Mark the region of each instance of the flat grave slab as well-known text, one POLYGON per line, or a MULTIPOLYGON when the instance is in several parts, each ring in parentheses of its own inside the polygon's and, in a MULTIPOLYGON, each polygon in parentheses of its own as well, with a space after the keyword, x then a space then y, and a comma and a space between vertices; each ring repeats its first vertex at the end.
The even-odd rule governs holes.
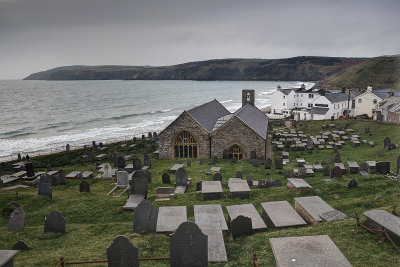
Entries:
POLYGON ((87 179, 91 177, 93 174, 93 172, 91 171, 85 171, 83 172, 82 173, 82 177, 83 179, 87 179))
POLYGON ((179 168, 183 168, 184 166, 184 164, 176 164, 172 166, 169 171, 172 173, 175 173, 179 168))
POLYGON ((64 178, 69 179, 77 179, 78 177, 82 172, 80 171, 74 171, 72 172, 65 176, 67 177, 64 178))
POLYGON ((306 169, 313 169, 313 165, 308 164, 304 164, 304 166, 302 166, 306 169))
POLYGON ((145 197, 144 195, 136 194, 131 194, 128 199, 126 203, 123 207, 126 210, 134 210, 144 198, 145 197))
POLYGON ((306 176, 309 177, 313 177, 314 175, 314 170, 312 169, 308 169, 307 167, 306 172, 306 176))
POLYGON ((201 225, 207 225, 212 227, 213 228, 221 228, 223 232, 228 230, 228 229, 223 212, 222 207, 220 204, 211 204, 209 205, 194 205, 194 215, 196 224, 201 225))
POLYGON ((272 225, 277 228, 286 227, 298 226, 302 226, 307 224, 301 217, 287 201, 276 201, 272 202, 267 202, 261 203, 262 209, 262 215, 270 225, 272 225))
POLYGON ((242 180, 239 178, 229 178, 228 182, 228 186, 230 190, 231 196, 231 197, 236 198, 234 197, 241 198, 249 198, 250 196, 250 189, 246 180, 242 180))
POLYGON ((289 189, 298 191, 299 190, 302 188, 312 188, 305 180, 296 178, 287 178, 287 186, 289 189))
POLYGON ((359 171, 359 166, 357 162, 349 161, 348 162, 349 174, 357 174, 359 171))
POLYGON ((295 202, 295 209, 303 218, 303 219, 309 223, 313 224, 324 221, 320 216, 321 213, 329 212, 330 211, 334 211, 334 209, 327 203, 318 196, 313 196, 309 197, 304 197, 294 198, 295 202))
POLYGON ((221 229, 214 228, 211 226, 204 225, 200 225, 197 223, 203 233, 204 234, 208 236, 208 262, 228 262, 228 260, 224 241, 223 234, 221 229))
POLYGON ((371 210, 363 213, 367 218, 367 223, 371 226, 376 229, 385 229, 388 234, 394 242, 400 245, 400 218, 384 210, 371 210))
POLYGON ((266 224, 264 222, 261 217, 258 213, 253 204, 243 204, 239 205, 226 206, 228 213, 229 217, 231 221, 237 217, 241 215, 250 218, 252 221, 252 229, 255 230, 263 230, 267 228, 266 224))
POLYGON ((302 158, 296 158, 296 163, 298 167, 300 167, 304 166, 305 162, 306 161, 302 158))
POLYGON ((345 267, 350 267, 352 266, 328 235, 321 235, 317 236, 305 236, 295 237, 273 238, 269 239, 276 262, 276 266, 315 266, 334 267, 338 266, 345 267))
POLYGON ((27 172, 26 174, 26 171, 19 171, 19 172, 12 174, 15 176, 20 178, 24 176, 26 176, 27 172))
POLYGON ((156 230, 157 233, 169 233, 173 232, 177 229, 180 224, 187 221, 187 215, 186 206, 167 206, 165 207, 160 207, 158 212, 158 216, 156 230))
POLYGON ((96 160, 100 161, 106 159, 107 157, 107 155, 105 154, 100 154, 95 157, 96 159, 96 160))
POLYGON ((29 188, 29 186, 25 185, 14 185, 16 186, 12 186, 6 187, 0 190, 4 191, 11 190, 12 190, 20 188, 29 188))
POLYGON ((202 192, 203 200, 210 200, 221 199, 222 191, 222 186, 220 181, 203 181, 202 184, 202 192))
POLYGON ((313 167, 315 172, 322 172, 323 170, 323 166, 320 164, 314 164, 313 167))
POLYGON ((12 175, 5 175, 0 177, 0 185, 5 185, 7 184, 16 182, 17 181, 21 179, 18 177, 16 177, 12 175))
POLYGON ((213 167, 209 169, 211 170, 210 171, 213 173, 220 172, 221 168, 222 167, 213 167))
POLYGON ((57 175, 59 171, 51 171, 46 173, 49 175, 50 176, 57 175))
POLYGON ((19 253, 19 250, 0 250, 0 266, 9 267, 15 266, 13 264, 13 260, 15 256, 19 253))
POLYGON ((186 186, 176 186, 175 191, 174 189, 174 194, 184 194, 187 188, 186 186))

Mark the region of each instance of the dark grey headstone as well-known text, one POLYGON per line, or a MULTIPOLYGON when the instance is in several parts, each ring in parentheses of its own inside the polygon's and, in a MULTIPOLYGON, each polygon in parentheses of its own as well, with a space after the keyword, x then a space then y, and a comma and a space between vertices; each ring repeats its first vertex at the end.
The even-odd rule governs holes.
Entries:
POLYGON ((229 150, 228 149, 224 149, 223 152, 223 159, 229 159, 229 150))
POLYGON ((68 143, 66 146, 66 152, 69 152, 70 150, 70 145, 68 143))
POLYGON ((47 172, 50 172, 52 168, 50 163, 48 163, 46 168, 47 172))
POLYGON ((187 166, 187 167, 191 167, 191 161, 189 160, 186 162, 187 166))
POLYGON ((284 173, 284 178, 287 178, 285 179, 292 177, 292 172, 289 170, 285 170, 284 173))
POLYGON ((131 243, 127 237, 120 235, 115 238, 113 242, 107 250, 107 259, 109 267, 116 267, 114 266, 123 267, 139 267, 139 257, 138 248, 131 243))
POLYGON ((368 134, 370 133, 370 127, 368 126, 369 127, 365 127, 365 133, 368 134))
POLYGON ((378 157, 382 158, 383 156, 384 158, 384 154, 383 151, 378 151, 378 157))
POLYGON ((275 179, 272 186, 275 187, 281 187, 282 185, 282 181, 279 179, 275 179))
POLYGON ((257 156, 256 151, 252 150, 254 151, 251 151, 250 155, 250 159, 257 159, 257 156))
POLYGON ((131 194, 137 194, 144 195, 146 199, 147 196, 148 180, 148 179, 143 171, 140 170, 133 173, 131 184, 131 194))
POLYGON ((258 188, 266 188, 267 187, 266 180, 261 179, 261 180, 258 181, 258 186, 257 184, 258 188))
POLYGON ((243 175, 242 171, 236 171, 236 178, 238 178, 242 179, 243 175))
POLYGON ((153 136, 152 137, 152 132, 148 132, 148 140, 152 140, 153 136))
POLYGON ((196 191, 201 191, 202 189, 202 182, 204 181, 197 181, 196 184, 196 191))
POLYGON ((384 174, 388 174, 390 171, 390 161, 381 161, 376 163, 376 171, 379 173, 384 174))
POLYGON ((25 168, 27 177, 31 177, 35 176, 33 164, 33 162, 29 162, 25 163, 25 168))
POLYGON ((175 180, 176 186, 187 186, 188 179, 188 175, 186 170, 183 168, 179 168, 176 172, 176 178, 175 180))
POLYGON ((163 173, 162 178, 162 183, 169 184, 171 183, 171 181, 170 177, 168 173, 163 173))
MULTIPOLYGON (((322 162, 321 160, 321 165, 327 165, 327 162, 323 160, 322 162)), ((317 164, 317 163, 316 162, 316 164, 317 164)))
POLYGON ((275 161, 275 168, 278 169, 282 169, 283 165, 283 159, 281 158, 276 158, 275 161))
POLYGON ((86 181, 82 181, 80 184, 80 192, 90 192, 90 184, 86 181))
POLYGON ((335 156, 334 161, 334 163, 341 163, 342 162, 341 157, 339 153, 338 152, 335 156))
POLYGON ((231 164, 233 164, 237 163, 237 158, 236 157, 232 157, 231 160, 231 164))
POLYGON ((273 187, 274 181, 272 178, 268 178, 266 182, 266 187, 273 187))
POLYGON ((258 160, 256 159, 254 159, 252 163, 253 167, 254 167, 258 168, 259 164, 258 166, 258 160))
POLYGON ((26 216, 26 214, 23 208, 22 207, 18 207, 11 213, 10 217, 8 231, 14 232, 23 231, 24 231, 25 222, 26 216))
POLYGON ((148 154, 144 154, 144 166, 148 166, 151 167, 151 160, 149 155, 148 154))
POLYGON ((157 139, 158 137, 156 132, 153 132, 153 142, 157 142, 157 139))
POLYGON ((384 142, 384 148, 389 149, 390 149, 391 141, 392 140, 388 137, 385 137, 384 142))
POLYGON ((144 170, 145 175, 147 178, 149 183, 151 183, 152 179, 151 172, 147 170, 144 170))
POLYGON ((29 250, 30 248, 26 243, 25 241, 21 240, 18 241, 13 245, 12 250, 29 250))
POLYGON ((267 169, 271 169, 272 161, 270 158, 266 158, 265 162, 264 163, 264 168, 267 169))
POLYGON ((360 165, 360 171, 364 171, 368 173, 369 171, 369 166, 366 162, 362 162, 360 165))
POLYGON ((330 158, 328 162, 330 163, 328 164, 334 164, 335 163, 335 159, 334 158, 330 158))
POLYGON ((351 179, 353 180, 349 181, 348 186, 346 186, 350 189, 353 188, 357 188, 358 184, 355 179, 351 179))
POLYGON ((123 156, 119 156, 117 160, 118 161, 118 165, 117 168, 120 169, 124 169, 125 167, 125 158, 123 156))
POLYGON ((38 195, 42 195, 47 196, 51 198, 52 196, 52 179, 49 175, 45 174, 40 176, 39 184, 38 189, 38 195))
POLYGON ((56 210, 51 212, 50 213, 45 219, 44 232, 45 233, 49 232, 58 233, 65 233, 66 225, 66 221, 61 212, 60 212, 56 210))
POLYGON ((299 168, 298 171, 298 177, 301 178, 306 178, 307 176, 307 170, 304 168, 299 168))
POLYGON ((329 166, 325 166, 323 169, 323 176, 330 176, 330 167, 329 166))
POLYGON ((202 233, 199 227, 193 222, 188 221, 179 225, 177 229, 174 233, 170 235, 170 266, 173 267, 191 266, 192 267, 201 267, 208 266, 208 236, 202 233))
POLYGON ((150 213, 152 209, 152 203, 148 200, 142 200, 139 204, 135 209, 134 211, 133 222, 133 232, 136 233, 147 232, 149 228, 150 213))
POLYGON ((238 216, 230 222, 230 226, 232 234, 233 239, 234 238, 245 235, 251 235, 252 233, 252 222, 251 218, 240 215, 238 216))
POLYGON ((133 158, 133 170, 136 171, 141 170, 142 166, 141 167, 141 162, 139 158, 135 158, 134 160, 133 158))
POLYGON ((200 159, 199 161, 199 165, 203 165, 203 159, 200 159))
POLYGON ((221 181, 222 183, 222 178, 223 178, 221 173, 217 172, 218 173, 215 173, 213 177, 213 181, 221 181))
POLYGON ((342 176, 342 171, 340 167, 338 166, 334 166, 336 167, 332 168, 331 172, 331 176, 329 177, 334 178, 341 178, 342 176))
MULTIPOLYGON (((153 207, 150 219, 149 226, 149 231, 152 233, 156 233, 156 229, 158 216, 158 209, 157 207, 153 207)), ((154 139, 154 134, 153 137, 154 139)))

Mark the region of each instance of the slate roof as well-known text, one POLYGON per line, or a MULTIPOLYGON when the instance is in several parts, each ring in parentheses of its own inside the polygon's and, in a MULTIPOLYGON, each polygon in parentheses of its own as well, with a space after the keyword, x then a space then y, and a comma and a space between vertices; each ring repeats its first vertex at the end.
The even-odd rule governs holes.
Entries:
POLYGON ((288 95, 291 91, 295 91, 295 92, 301 88, 293 88, 291 89, 281 89, 281 92, 286 95, 288 95))
POLYGON ((265 139, 267 138, 268 117, 256 107, 249 103, 247 103, 247 104, 236 111, 233 115, 239 118, 245 123, 262 137, 265 139))
POLYGON ((398 97, 391 97, 386 99, 379 104, 379 105, 382 109, 387 110, 387 111, 396 113, 400 112, 400 97, 396 96, 398 97))
POLYGON ((375 89, 371 92, 380 98, 384 100, 385 99, 388 97, 388 92, 393 92, 394 96, 400 96, 400 92, 398 90, 388 89, 375 89))
POLYGON ((325 96, 330 102, 335 103, 345 101, 349 100, 348 99, 348 95, 347 95, 344 93, 328 93, 330 94, 325 94, 325 96))
POLYGON ((194 108, 187 111, 192 117, 208 131, 212 131, 218 119, 231 113, 221 104, 216 100, 214 100, 194 108))
POLYGON ((315 114, 324 115, 328 112, 329 108, 313 107, 312 107, 310 111, 311 114, 315 114))

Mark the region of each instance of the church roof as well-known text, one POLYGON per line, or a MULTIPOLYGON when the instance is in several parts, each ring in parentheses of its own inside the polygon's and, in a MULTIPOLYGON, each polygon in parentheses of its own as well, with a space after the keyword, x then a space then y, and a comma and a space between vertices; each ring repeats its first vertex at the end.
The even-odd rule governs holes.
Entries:
POLYGON ((208 131, 212 131, 218 119, 222 117, 230 114, 230 112, 221 104, 216 100, 214 100, 194 108, 187 111, 192 117, 208 131))
POLYGON ((256 107, 249 103, 247 103, 247 104, 236 111, 233 115, 239 118, 257 133, 266 140, 267 136, 268 118, 265 114, 256 107))

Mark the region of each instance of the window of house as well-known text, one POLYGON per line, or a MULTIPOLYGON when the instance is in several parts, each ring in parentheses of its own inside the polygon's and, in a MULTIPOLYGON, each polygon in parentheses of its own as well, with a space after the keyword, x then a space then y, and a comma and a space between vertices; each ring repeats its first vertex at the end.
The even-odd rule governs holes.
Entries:
POLYGON ((302 107, 302 102, 301 105, 302 107))
POLYGON ((313 107, 313 104, 309 103, 308 106, 309 107, 313 107))
POLYGON ((309 98, 314 98, 314 94, 309 94, 309 98))
POLYGON ((285 103, 283 103, 283 106, 285 106, 285 103))
POLYGON ((373 104, 377 104, 377 99, 373 99, 373 104))
POLYGON ((285 99, 285 95, 284 94, 283 99, 285 99))
POLYGON ((358 99, 358 103, 362 103, 362 99, 360 99, 362 98, 358 99))

